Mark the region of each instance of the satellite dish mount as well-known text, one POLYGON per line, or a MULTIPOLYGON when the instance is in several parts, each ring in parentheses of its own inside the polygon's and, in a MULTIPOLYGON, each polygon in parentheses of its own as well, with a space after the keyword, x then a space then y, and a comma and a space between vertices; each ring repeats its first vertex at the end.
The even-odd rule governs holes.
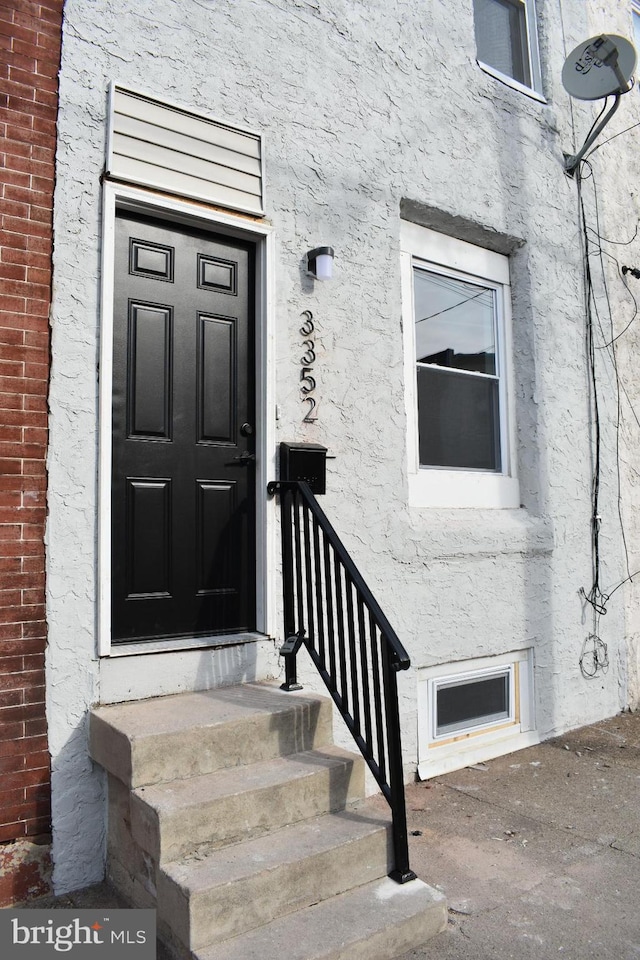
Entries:
POLYGON ((585 41, 578 45, 566 59, 562 73, 562 82, 570 96, 583 100, 596 100, 612 96, 616 97, 611 108, 588 136, 579 152, 574 155, 565 154, 565 170, 571 177, 588 150, 618 109, 622 94, 629 92, 632 88, 630 81, 636 65, 636 51, 632 44, 623 37, 603 34, 585 41))

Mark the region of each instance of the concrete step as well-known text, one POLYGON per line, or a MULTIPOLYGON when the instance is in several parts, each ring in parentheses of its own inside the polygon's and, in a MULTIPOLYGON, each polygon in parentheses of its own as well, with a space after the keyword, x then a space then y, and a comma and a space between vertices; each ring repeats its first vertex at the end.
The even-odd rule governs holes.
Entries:
POLYGON ((108 872, 132 904, 158 908, 159 931, 177 957, 193 960, 341 960, 385 960, 417 947, 446 926, 445 899, 418 880, 399 886, 384 876, 392 865, 389 824, 364 802, 364 760, 332 745, 332 704, 327 698, 283 692, 268 683, 248 685, 101 707, 91 713, 91 756, 109 772, 108 872))
POLYGON ((305 909, 297 911, 235 938, 194 951, 194 960, 280 960, 284 957, 288 960, 389 960, 423 944, 431 937, 443 931, 447 923, 446 903, 442 894, 417 879, 401 886, 387 878, 371 882, 305 909))
POLYGON ((327 746, 320 750, 313 750, 182 780, 139 787, 131 794, 131 833, 138 844, 156 863, 172 861, 196 852, 204 853, 218 847, 259 836, 311 817, 343 809, 364 796, 364 760, 335 746, 327 746))
POLYGON ((158 911, 186 949, 197 950, 209 944, 225 940, 267 923, 276 918, 386 875, 392 864, 390 821, 365 802, 346 811, 311 819, 282 829, 265 837, 223 848, 200 860, 190 859, 164 864, 158 879, 158 911))
POLYGON ((128 786, 133 787, 198 776, 241 764, 248 764, 323 746, 332 742, 332 707, 329 699, 297 692, 287 693, 272 685, 264 683, 252 683, 239 686, 189 693, 95 708, 90 716, 90 748, 93 759, 128 786))

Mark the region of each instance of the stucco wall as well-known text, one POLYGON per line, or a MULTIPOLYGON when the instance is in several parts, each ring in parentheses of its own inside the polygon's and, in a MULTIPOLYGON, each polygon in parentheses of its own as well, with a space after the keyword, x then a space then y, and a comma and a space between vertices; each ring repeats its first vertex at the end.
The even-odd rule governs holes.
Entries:
MULTIPOLYGON (((577 662, 591 623, 578 591, 590 585, 591 439, 584 340, 583 267, 575 183, 563 174, 562 153, 579 145, 596 112, 591 105, 571 105, 559 82, 566 50, 606 27, 629 35, 627 4, 543 0, 538 4, 546 104, 531 99, 484 74, 476 65, 472 0, 458 3, 332 0, 138 0, 67 0, 60 93, 51 398, 48 705, 52 755, 55 876, 59 891, 100 878, 103 813, 102 781, 85 754, 86 709, 101 696, 96 655, 97 365, 99 345, 100 177, 104 160, 107 85, 111 80, 265 134, 267 215, 277 237, 275 335, 277 439, 306 439, 326 444, 332 456, 324 506, 411 654, 414 668, 401 678, 405 761, 416 768, 416 671, 419 667, 534 647, 537 727, 542 737, 616 713, 635 689, 627 675, 623 589, 599 626, 609 649, 610 670, 586 681, 577 662), (406 217, 494 249, 511 250, 517 450, 522 505, 521 510, 420 510, 409 507, 399 264, 400 206, 406 217), (300 317, 309 308, 316 322, 318 421, 304 426, 299 387, 300 317), (335 281, 315 285, 304 272, 304 253, 322 242, 336 248, 335 281)), ((602 532, 603 583, 612 584, 625 577, 616 499, 615 403, 610 370, 604 369, 600 411, 603 425, 602 532)), ((617 237, 631 224, 628 190, 609 196, 611 153, 596 156, 606 228, 617 237)), ((631 446, 625 452, 625 484, 634 485, 635 468, 631 446)), ((632 176, 628 148, 620 138, 616 155, 632 176)), ((636 120, 637 105, 625 103, 618 116, 636 120)), ((266 672, 275 662, 267 656, 258 662, 266 672)), ((633 620, 635 607, 629 594, 627 616, 633 620)))

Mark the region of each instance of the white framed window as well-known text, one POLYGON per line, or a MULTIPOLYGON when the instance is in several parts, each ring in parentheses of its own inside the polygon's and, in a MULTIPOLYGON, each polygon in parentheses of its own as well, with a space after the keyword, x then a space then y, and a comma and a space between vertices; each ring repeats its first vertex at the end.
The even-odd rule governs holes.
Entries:
POLYGON ((409 499, 413 505, 423 507, 461 507, 514 508, 519 506, 519 487, 515 470, 509 265, 507 257, 402 220, 401 247, 408 444, 409 499))
POLYGON ((424 779, 473 763, 488 760, 539 742, 535 727, 533 687, 533 652, 529 649, 491 657, 470 660, 423 669, 418 672, 418 732, 419 776, 424 779))
POLYGON ((542 99, 542 89, 535 4, 535 0, 474 0, 474 20, 478 63, 483 70, 530 95, 534 92, 542 99))

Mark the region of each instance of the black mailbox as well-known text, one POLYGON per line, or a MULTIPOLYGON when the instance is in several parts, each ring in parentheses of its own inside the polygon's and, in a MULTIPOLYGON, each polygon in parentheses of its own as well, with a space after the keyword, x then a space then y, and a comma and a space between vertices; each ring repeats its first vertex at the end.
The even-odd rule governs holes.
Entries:
POLYGON ((326 462, 327 448, 321 445, 313 443, 296 443, 280 442, 280 479, 284 481, 306 481, 314 494, 324 494, 326 490, 326 462))

